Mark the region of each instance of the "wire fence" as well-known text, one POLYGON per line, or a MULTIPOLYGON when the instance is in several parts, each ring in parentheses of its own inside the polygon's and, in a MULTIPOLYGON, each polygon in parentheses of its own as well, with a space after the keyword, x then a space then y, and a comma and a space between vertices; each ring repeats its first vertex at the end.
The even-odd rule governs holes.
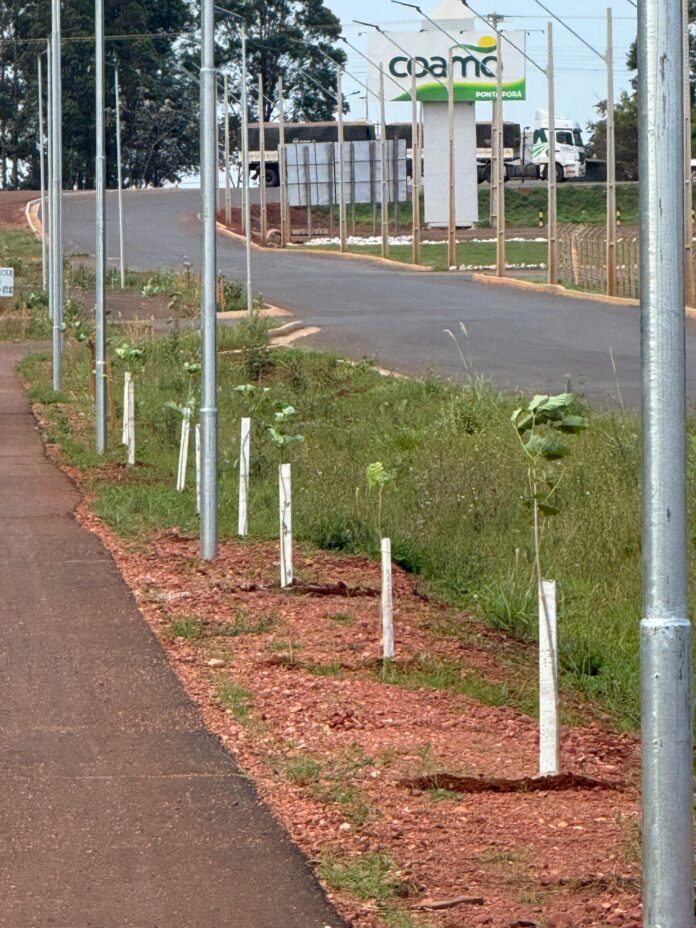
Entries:
MULTIPOLYGON (((558 232, 558 269, 560 282, 574 287, 607 293, 607 232, 605 226, 568 224, 560 226, 558 232)), ((636 299, 639 295, 640 278, 639 273, 639 238, 636 232, 619 230, 616 255, 617 270, 616 277, 616 295, 636 299)))

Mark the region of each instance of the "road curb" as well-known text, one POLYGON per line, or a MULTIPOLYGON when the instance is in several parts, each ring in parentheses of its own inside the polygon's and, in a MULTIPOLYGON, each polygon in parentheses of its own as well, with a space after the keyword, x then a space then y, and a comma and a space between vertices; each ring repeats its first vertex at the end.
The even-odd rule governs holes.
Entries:
MULTIPOLYGON (((472 273, 471 278, 474 282, 490 285, 519 289, 529 290, 575 299, 612 305, 639 308, 641 304, 639 300, 630 298, 610 296, 597 293, 571 290, 560 284, 546 284, 512 278, 500 278, 480 273, 472 273)), ((696 319, 696 307, 685 306, 685 315, 691 319, 696 319)))
MULTIPOLYGON (((361 255, 352 253, 336 251, 325 251, 304 247, 292 248, 270 247, 258 244, 252 240, 251 244, 253 251, 270 252, 276 254, 308 253, 324 257, 358 260, 366 260, 392 267, 420 272, 433 273, 433 268, 395 260, 375 255, 361 255)), ((219 232, 237 241, 242 244, 246 245, 246 237, 232 230, 222 222, 216 219, 216 225, 219 232)), ((200 221, 200 214, 197 215, 200 221)))

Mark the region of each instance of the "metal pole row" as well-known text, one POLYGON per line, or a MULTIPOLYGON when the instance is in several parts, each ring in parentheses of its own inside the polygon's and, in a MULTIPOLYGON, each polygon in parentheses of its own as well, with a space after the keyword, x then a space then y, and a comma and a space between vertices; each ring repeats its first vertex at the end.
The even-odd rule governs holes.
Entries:
POLYGON ((122 147, 121 128, 121 108, 119 74, 118 68, 116 68, 114 77, 116 124, 117 170, 118 196, 119 249, 120 284, 121 289, 125 289, 126 283, 124 232, 123 187, 122 147))

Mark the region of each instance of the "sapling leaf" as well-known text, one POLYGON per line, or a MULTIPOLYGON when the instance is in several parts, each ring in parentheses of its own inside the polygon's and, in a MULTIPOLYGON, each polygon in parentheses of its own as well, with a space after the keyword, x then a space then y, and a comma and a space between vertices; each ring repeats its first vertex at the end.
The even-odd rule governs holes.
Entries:
POLYGON ((201 364, 198 362, 192 362, 186 361, 183 365, 184 371, 190 375, 194 375, 200 373, 201 369, 201 364))
POLYGON ((589 424, 586 417, 574 415, 565 415, 560 423, 556 427, 561 431, 571 434, 575 434, 583 430, 587 429, 589 424))
POLYGON ((539 412, 548 413, 558 410, 568 409, 575 401, 575 396, 571 393, 565 393, 550 397, 547 397, 545 402, 539 406, 539 412))
POLYGON ((286 422, 288 420, 293 416, 296 415, 297 411, 293 406, 289 405, 283 405, 275 414, 275 421, 278 423, 286 422))
POLYGON ((541 407, 545 405, 550 399, 548 395, 538 395, 540 394, 534 396, 528 407, 529 412, 535 412, 541 407))
POLYGON ((294 442, 301 443, 305 441, 305 436, 300 434, 292 435, 283 434, 273 427, 269 427, 267 430, 270 438, 276 446, 282 449, 283 448, 294 442))
POLYGON ((386 470, 382 462, 375 462, 368 465, 366 469, 366 477, 369 489, 382 488, 394 479, 394 475, 386 470))
POLYGON ((521 436, 534 425, 534 415, 520 408, 513 413, 511 421, 521 436))
POLYGON ((188 418, 192 415, 192 410, 190 406, 182 406, 172 401, 168 401, 164 406, 177 412, 184 418, 188 418))
POLYGON ((532 434, 527 441, 525 445, 526 451, 533 457, 542 457, 548 460, 557 460, 570 455, 570 449, 559 441, 558 438, 551 434, 544 435, 532 434))

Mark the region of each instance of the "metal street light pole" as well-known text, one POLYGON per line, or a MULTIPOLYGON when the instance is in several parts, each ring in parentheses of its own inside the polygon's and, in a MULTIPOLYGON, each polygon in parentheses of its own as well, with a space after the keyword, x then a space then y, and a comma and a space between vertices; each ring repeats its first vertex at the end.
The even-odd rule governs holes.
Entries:
POLYGON ((54 278, 53 255, 53 203, 53 121, 52 98, 52 64, 51 41, 50 37, 47 41, 47 173, 48 186, 46 210, 42 209, 42 224, 47 225, 48 239, 48 276, 49 320, 53 321, 54 311, 54 288, 53 284, 54 278))
POLYGON ((451 48, 448 53, 448 177, 449 185, 448 208, 448 267, 457 266, 456 215, 456 171, 455 148, 455 101, 453 52, 451 48))
POLYGON ((229 82, 229 75, 225 72, 224 79, 224 135, 225 157, 225 221, 228 226, 231 224, 231 215, 232 203, 230 166, 231 150, 230 125, 230 105, 229 82))
POLYGON ((285 121, 283 80, 279 77, 278 82, 279 133, 279 162, 280 184, 280 219, 281 247, 286 248, 291 234, 288 228, 288 216, 289 212, 287 186, 287 165, 285 147, 285 121))
POLYGON ((47 259, 46 216, 45 189, 46 184, 45 175, 45 146, 43 100, 43 80, 41 55, 37 55, 38 75, 38 107, 39 129, 39 156, 41 199, 41 233, 42 255, 42 285, 44 292, 47 288, 47 280, 48 276, 47 259))
POLYGON ((51 60, 52 90, 52 191, 53 207, 51 223, 51 241, 53 276, 52 286, 53 296, 53 326, 52 333, 53 387, 56 392, 60 391, 62 383, 63 267, 62 226, 62 89, 61 66, 61 13, 60 0, 52 0, 52 55, 51 60))
POLYGON ((681 0, 641 0, 639 7, 639 113, 641 229, 641 276, 643 397, 643 573, 644 604, 641 634, 643 853, 643 923, 646 928, 692 928, 694 921, 693 874, 693 793, 692 760, 691 626, 688 617, 688 556, 686 476, 685 317, 684 307, 683 56, 681 0))
POLYGON ((117 166, 118 200, 119 242, 120 288, 125 289, 126 283, 125 260, 124 230, 123 195, 122 139, 121 126, 121 109, 119 75, 118 67, 116 68, 114 77, 115 91, 117 166))
POLYGON ((96 132, 96 232, 95 277, 96 300, 95 313, 96 327, 95 364, 96 434, 96 449, 98 454, 105 453, 107 442, 106 400, 106 353, 105 308, 106 243, 105 226, 105 186, 106 180, 104 90, 104 0, 95 0, 95 22, 96 132))
POLYGON ((382 257, 389 257, 389 230, 388 207, 388 180, 387 173, 388 169, 387 148, 385 103, 384 66, 380 62, 379 71, 380 122, 380 136, 381 200, 381 251, 382 257))
POLYGON ((249 173, 248 115, 247 74, 247 40, 246 27, 243 23, 241 30, 242 81, 241 96, 242 124, 242 173, 244 196, 244 218, 246 242, 246 277, 247 299, 247 312, 250 317, 253 313, 252 266, 252 239, 249 173))
POLYGON ((502 34, 497 27, 498 23, 502 20, 502 16, 493 15, 492 18, 496 26, 497 60, 496 75, 496 106, 495 111, 496 133, 496 147, 497 155, 495 167, 497 176, 496 183, 497 191, 496 232, 497 246, 496 273, 498 277, 504 277, 506 269, 505 214, 505 162, 504 158, 505 148, 503 112, 504 108, 503 93, 503 65, 502 34))
POLYGON ((555 82, 553 23, 549 22, 547 28, 548 58, 547 70, 548 86, 548 154, 547 174, 548 194, 548 217, 547 221, 548 231, 548 284, 558 284, 558 246, 557 223, 557 188, 556 155, 555 102, 555 82))
POLYGON ((340 250, 343 254, 347 250, 346 213, 344 171, 344 134, 342 81, 343 71, 339 65, 336 72, 337 86, 337 108, 338 130, 339 165, 339 208, 340 250))
POLYGON ((214 0, 201 0, 201 65, 200 80, 201 102, 201 157, 202 233, 201 334, 202 338, 202 389, 200 413, 201 453, 200 510, 200 553, 203 560, 211 560, 216 556, 218 547, 217 528, 217 325, 216 284, 217 266, 216 255, 216 181, 217 159, 216 78, 214 55, 214 0))
POLYGON ((615 295, 617 286, 617 220, 616 197, 616 165, 615 132, 614 79, 613 44, 613 17, 612 8, 607 8, 607 50, 606 54, 607 72, 607 293, 611 296, 615 295))
POLYGON ((685 201, 684 208, 685 230, 684 260, 685 266, 685 298, 687 306, 693 306, 696 296, 695 289, 693 255, 693 237, 694 233, 693 210, 693 179, 691 163, 692 153, 691 84, 691 58, 689 12, 689 0, 683 0, 684 66, 684 176, 685 201))
POLYGON ((260 164, 259 182, 260 212, 261 244, 265 246, 267 239, 267 203, 265 173, 265 122, 264 105, 263 76, 259 73, 258 81, 259 136, 260 164))
POLYGON ((420 190, 421 176, 420 153, 420 123, 418 107, 418 97, 416 73, 416 69, 412 67, 411 93, 412 103, 412 214, 413 260, 414 264, 420 264, 421 249, 420 244, 420 190))

